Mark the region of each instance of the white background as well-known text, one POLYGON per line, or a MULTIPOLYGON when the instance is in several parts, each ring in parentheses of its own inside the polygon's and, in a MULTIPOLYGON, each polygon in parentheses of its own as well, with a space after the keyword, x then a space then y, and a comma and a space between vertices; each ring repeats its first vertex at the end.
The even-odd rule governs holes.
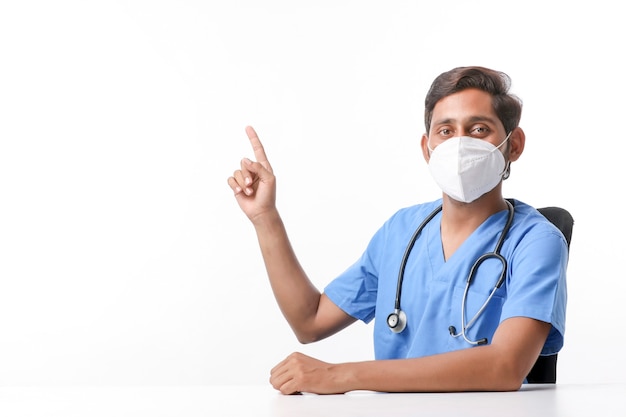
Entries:
POLYGON ((523 125, 528 145, 504 187, 505 194, 536 206, 561 205, 576 218, 569 265, 569 303, 566 344, 559 357, 559 382, 626 381, 626 356, 622 354, 625 282, 623 264, 624 94, 623 40, 626 36, 619 2, 607 1, 389 1, 10 1, 0 2, 0 385, 162 385, 266 383, 271 367, 295 349, 331 362, 373 358, 371 326, 359 322, 342 333, 313 345, 299 346, 274 302, 251 225, 239 210, 226 181, 244 156, 252 156, 243 128, 250 123, 258 130, 278 179, 278 205, 303 266, 320 289, 358 257, 377 228, 398 208, 439 197, 418 147, 423 130, 423 99, 435 75, 457 66, 483 65, 507 72, 513 78, 513 89, 524 101, 523 125))

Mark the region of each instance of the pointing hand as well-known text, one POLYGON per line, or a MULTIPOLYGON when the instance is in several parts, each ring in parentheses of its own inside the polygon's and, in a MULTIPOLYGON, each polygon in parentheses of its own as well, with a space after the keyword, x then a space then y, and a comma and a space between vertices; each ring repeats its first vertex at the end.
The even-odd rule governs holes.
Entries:
POLYGON ((228 183, 231 188, 240 207, 249 219, 254 222, 261 215, 275 209, 276 180, 262 144, 259 139, 257 134, 251 126, 247 126, 246 132, 253 150, 256 162, 244 157, 241 161, 240 169, 236 170, 231 177, 228 178, 228 183))

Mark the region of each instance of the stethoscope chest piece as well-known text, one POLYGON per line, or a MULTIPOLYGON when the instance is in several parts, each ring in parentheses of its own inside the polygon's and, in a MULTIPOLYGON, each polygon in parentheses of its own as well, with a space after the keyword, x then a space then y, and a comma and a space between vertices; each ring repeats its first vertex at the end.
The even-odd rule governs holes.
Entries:
POLYGON ((393 313, 389 314, 387 318, 387 324, 393 333, 400 333, 405 329, 407 322, 407 318, 405 312, 396 308, 393 313))

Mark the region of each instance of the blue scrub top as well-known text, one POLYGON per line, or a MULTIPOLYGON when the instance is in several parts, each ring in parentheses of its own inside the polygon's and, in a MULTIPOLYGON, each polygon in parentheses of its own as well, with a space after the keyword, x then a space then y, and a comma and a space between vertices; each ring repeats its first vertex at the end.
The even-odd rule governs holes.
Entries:
MULTIPOLYGON (((426 356, 471 347, 462 337, 452 337, 448 331, 450 325, 461 331, 461 304, 467 278, 474 262, 485 253, 492 252, 506 223, 508 211, 504 210, 491 216, 473 232, 448 260, 444 260, 440 230, 441 213, 437 214, 425 227, 416 241, 407 262, 402 286, 401 307, 407 316, 407 326, 402 333, 393 333, 387 325, 386 318, 394 309, 399 270, 405 249, 417 227, 442 201, 439 200, 398 210, 376 233, 361 258, 325 288, 325 293, 334 303, 348 314, 366 323, 376 318, 374 325, 375 359, 396 359, 426 356)), ((471 341, 486 338, 490 342, 499 323, 510 317, 527 317, 551 323, 553 327, 540 354, 548 355, 557 353, 563 346, 567 295, 566 288, 567 244, 561 232, 534 208, 517 200, 509 200, 514 204, 515 212, 514 219, 500 252, 508 262, 506 279, 477 320, 466 332, 471 341)), ((501 270, 501 263, 494 259, 482 263, 472 281, 466 302, 465 322, 471 320, 493 290, 501 270)))

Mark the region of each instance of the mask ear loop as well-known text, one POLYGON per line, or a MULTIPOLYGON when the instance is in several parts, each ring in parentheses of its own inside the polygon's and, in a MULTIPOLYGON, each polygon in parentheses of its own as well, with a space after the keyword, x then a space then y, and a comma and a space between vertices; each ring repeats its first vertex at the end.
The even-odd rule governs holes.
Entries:
POLYGON ((497 147, 496 145, 496 149, 499 149, 503 144, 507 142, 510 137, 512 133, 512 131, 509 132, 509 133, 504 139, 497 147))
MULTIPOLYGON (((501 175, 502 175, 502 180, 505 180, 509 178, 510 174, 510 161, 506 161, 506 164, 504 169, 501 175)), ((503 144, 507 142, 512 133, 512 131, 509 132, 509 133, 501 143, 495 149, 499 149, 503 144)))
POLYGON ((431 155, 434 151, 435 150, 430 147, 430 136, 427 141, 427 147, 431 155))
POLYGON ((505 180, 509 178, 510 176, 511 169, 510 165, 510 161, 507 161, 506 164, 505 168, 502 175, 502 180, 505 180))

